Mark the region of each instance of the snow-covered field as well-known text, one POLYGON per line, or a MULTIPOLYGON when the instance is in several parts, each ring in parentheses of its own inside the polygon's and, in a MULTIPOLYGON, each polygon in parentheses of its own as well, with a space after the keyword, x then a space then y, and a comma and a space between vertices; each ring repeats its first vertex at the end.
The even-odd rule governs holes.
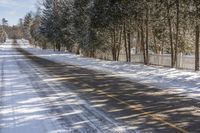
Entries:
POLYGON ((148 86, 163 89, 167 92, 170 93, 179 93, 183 95, 186 95, 193 98, 199 99, 200 97, 200 73, 198 72, 191 71, 187 70, 178 70, 170 68, 166 68, 153 66, 146 66, 138 64, 131 64, 123 62, 110 61, 106 61, 97 59, 93 59, 84 57, 69 53, 61 52, 55 52, 52 50, 42 50, 38 48, 34 48, 30 46, 28 42, 24 40, 18 40, 18 42, 21 46, 21 47, 25 49, 29 52, 40 57, 54 61, 60 63, 65 63, 75 65, 77 65, 84 68, 95 70, 102 71, 109 74, 113 76, 119 76, 123 77, 128 78, 133 81, 148 85, 148 86))

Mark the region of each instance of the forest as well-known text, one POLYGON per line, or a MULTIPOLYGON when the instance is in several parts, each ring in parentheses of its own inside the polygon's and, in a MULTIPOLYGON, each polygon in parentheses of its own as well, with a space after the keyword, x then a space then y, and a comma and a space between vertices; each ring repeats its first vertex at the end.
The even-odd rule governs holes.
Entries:
POLYGON ((185 55, 195 55, 195 70, 199 70, 199 39, 200 33, 199 29, 200 15, 200 0, 103 0, 44 0, 38 3, 37 12, 29 12, 25 17, 20 19, 18 25, 14 27, 16 32, 16 38, 23 38, 28 39, 31 43, 44 49, 51 48, 59 51, 63 49, 78 54, 94 58, 98 56, 99 53, 104 54, 109 54, 112 56, 112 60, 117 61, 119 58, 120 54, 124 54, 127 62, 131 62, 133 60, 131 54, 142 54, 144 64, 149 66, 149 54, 169 54, 171 59, 170 64, 171 67, 177 67, 178 54, 182 53, 185 55))

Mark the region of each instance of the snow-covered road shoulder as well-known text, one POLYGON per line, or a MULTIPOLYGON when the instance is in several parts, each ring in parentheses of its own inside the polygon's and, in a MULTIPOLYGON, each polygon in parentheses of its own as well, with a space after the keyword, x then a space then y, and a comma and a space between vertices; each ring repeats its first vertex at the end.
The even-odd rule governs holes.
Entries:
POLYGON ((0 132, 3 133, 55 133, 59 133, 64 132, 64 128, 55 120, 53 116, 48 115, 49 109, 34 89, 27 75, 21 72, 16 60, 15 56, 17 53, 13 51, 8 47, 4 47, 3 51, 0 54, 1 75, 0 94, 1 101, 0 112, 0 132), (5 55, 9 55, 9 57, 5 57, 5 55))
POLYGON ((181 94, 190 96, 190 97, 199 99, 200 97, 200 73, 187 70, 178 70, 170 68, 156 67, 152 66, 148 66, 137 64, 133 64, 122 62, 110 61, 106 61, 98 59, 92 59, 69 53, 61 52, 55 52, 52 50, 42 50, 38 48, 34 48, 30 46, 27 42, 25 44, 24 42, 19 40, 18 42, 22 48, 23 48, 29 52, 40 57, 60 63, 65 63, 78 66, 89 69, 94 70, 102 71, 112 75, 113 76, 120 76, 125 77, 140 83, 148 85, 148 86, 163 89, 169 93, 181 93, 181 94))

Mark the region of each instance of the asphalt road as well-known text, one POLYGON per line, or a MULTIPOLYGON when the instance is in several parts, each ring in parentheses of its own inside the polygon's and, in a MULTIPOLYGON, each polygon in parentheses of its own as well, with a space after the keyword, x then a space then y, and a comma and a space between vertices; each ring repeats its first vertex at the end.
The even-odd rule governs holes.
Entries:
MULTIPOLYGON (((128 79, 116 77, 108 74, 87 69, 79 68, 81 67, 65 64, 59 64, 33 55, 20 48, 17 48, 17 51, 26 56, 27 61, 31 62, 32 66, 31 67, 27 67, 24 60, 22 61, 18 60, 18 64, 21 68, 22 72, 32 74, 29 78, 36 83, 35 85, 37 90, 37 86, 36 81, 40 80, 40 82, 53 84, 59 88, 59 91, 68 93, 67 88, 65 91, 65 86, 69 87, 70 89, 82 99, 86 100, 90 107, 104 114, 108 117, 120 123, 124 123, 124 127, 134 127, 130 132, 136 130, 140 132, 179 133, 188 133, 186 132, 199 133, 200 131, 200 101, 189 98, 184 95, 178 94, 169 94, 160 89, 150 87, 131 81, 128 79), (41 75, 48 75, 45 77, 41 77, 41 75), (58 83, 60 84, 54 84, 54 82, 58 83)), ((45 88, 47 88, 44 83, 44 90, 38 90, 41 97, 44 97, 50 94, 55 94, 59 92, 57 91, 46 90, 45 88)), ((92 116, 93 111, 88 108, 88 113, 92 116)), ((66 121, 67 117, 64 119, 61 118, 61 121, 66 121)), ((87 125, 84 126, 87 128, 87 125)), ((65 122, 62 124, 66 124, 65 122)))
POLYGON ((116 120, 103 112, 98 110, 86 101, 82 99, 77 95, 78 93, 74 92, 71 87, 67 85, 63 85, 62 82, 52 79, 52 76, 45 72, 45 68, 39 66, 23 55, 19 52, 15 51, 17 50, 9 43, 3 46, 0 46, 0 77, 1 75, 0 84, 0 133, 69 133, 121 133, 136 132, 134 126, 130 126, 125 123, 121 121, 116 120))

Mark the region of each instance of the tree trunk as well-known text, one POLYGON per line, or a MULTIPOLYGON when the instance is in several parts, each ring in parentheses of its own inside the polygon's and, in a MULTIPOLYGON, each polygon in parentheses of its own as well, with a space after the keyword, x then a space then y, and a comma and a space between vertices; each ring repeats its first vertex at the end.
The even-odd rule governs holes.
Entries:
POLYGON ((139 52, 139 48, 140 44, 139 46, 140 42, 141 38, 140 40, 140 33, 138 29, 137 34, 137 41, 135 50, 135 54, 138 54, 139 52))
POLYGON ((95 58, 95 49, 93 47, 90 51, 90 56, 91 58, 95 58))
POLYGON ((116 55, 116 29, 114 25, 114 36, 113 40, 114 38, 113 48, 114 60, 116 61, 117 60, 116 55))
POLYGON ((155 33, 153 31, 153 35, 154 47, 154 51, 157 55, 158 54, 158 50, 156 38, 155 33))
POLYGON ((120 53, 121 51, 122 37, 123 28, 120 28, 120 33, 119 40, 118 51, 117 56, 117 60, 119 60, 120 53))
POLYGON ((77 46, 76 54, 79 55, 80 53, 80 45, 77 46))
POLYGON ((144 32, 143 25, 141 25, 141 45, 143 54, 144 64, 146 64, 146 60, 145 47, 144 36, 144 32))
POLYGON ((126 24, 124 20, 124 44, 126 56, 126 60, 128 63, 128 56, 127 43, 127 38, 126 33, 127 35, 126 30, 126 24))
POLYGON ((146 26, 146 51, 145 49, 146 53, 146 61, 145 61, 148 66, 149 62, 149 10, 147 5, 146 14, 146 24, 145 22, 146 26))
POLYGON ((163 56, 164 52, 164 41, 162 39, 161 44, 161 53, 163 56))
POLYGON ((61 45, 58 41, 56 44, 58 52, 59 51, 61 51, 61 45))
POLYGON ((57 43, 53 42, 53 48, 55 52, 56 50, 56 44, 57 43))
POLYGON ((199 29, 199 25, 196 25, 195 31, 196 29, 196 34, 195 47, 195 71, 199 71, 199 31, 200 33, 199 29))
POLYGON ((176 67, 178 67, 177 61, 178 59, 177 60, 178 54, 178 44, 179 30, 179 0, 176 0, 176 8, 177 12, 176 21, 176 40, 175 47, 175 51, 174 64, 176 64, 176 67))
POLYGON ((169 36, 171 51, 171 66, 173 69, 174 65, 174 51, 173 40, 172 31, 172 27, 170 15, 170 9, 169 4, 167 8, 169 9, 167 9, 168 15, 168 22, 169 32, 169 36))
POLYGON ((127 35, 128 39, 128 62, 131 62, 131 44, 130 31, 129 31, 127 35))
POLYGON ((46 43, 44 40, 42 43, 42 48, 45 49, 47 48, 46 43))
POLYGON ((113 59, 115 62, 117 58, 115 57, 117 57, 116 54, 116 30, 114 26, 113 34, 113 38, 112 41, 113 39, 112 43, 113 41, 112 48, 112 53, 113 59))

